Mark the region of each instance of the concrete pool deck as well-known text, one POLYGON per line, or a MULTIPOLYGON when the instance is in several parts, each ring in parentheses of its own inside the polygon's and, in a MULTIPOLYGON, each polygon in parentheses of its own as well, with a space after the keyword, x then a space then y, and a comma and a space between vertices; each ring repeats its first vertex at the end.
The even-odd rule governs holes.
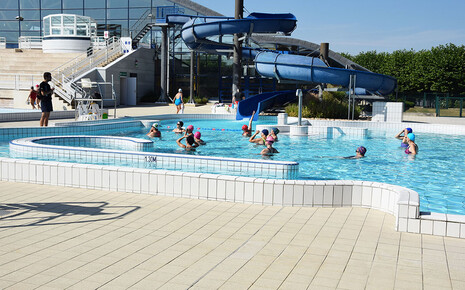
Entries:
MULTIPOLYGON (((94 289, 100 287, 104 289, 186 289, 190 287, 200 289, 387 289, 465 289, 465 240, 453 238, 398 232, 394 231, 395 217, 380 211, 363 208, 313 208, 266 206, 169 197, 0 181, 0 289, 7 289, 94 289)), ((173 107, 118 108, 118 116, 139 116, 174 112, 173 107)), ((186 108, 186 113, 208 113, 210 106, 186 108)), ((38 126, 38 122, 11 123, 6 126, 38 126)), ((455 122, 463 122, 457 118, 448 118, 455 122)))
POLYGON ((394 216, 379 211, 361 208, 310 208, 263 206, 156 196, 151 195, 91 190, 22 183, 0 182, 2 203, 0 209, 0 289, 94 289, 100 287, 104 289, 186 289, 190 287, 200 289, 339 289, 465 289, 465 240, 460 239, 396 232, 394 228, 394 216))

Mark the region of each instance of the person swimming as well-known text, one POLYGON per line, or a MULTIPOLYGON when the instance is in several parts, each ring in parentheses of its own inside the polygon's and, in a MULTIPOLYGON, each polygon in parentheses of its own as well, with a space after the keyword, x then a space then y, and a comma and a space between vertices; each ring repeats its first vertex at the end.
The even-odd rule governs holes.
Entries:
POLYGON ((197 146, 198 148, 199 144, 195 142, 194 137, 191 133, 191 135, 187 135, 187 134, 177 140, 176 143, 177 143, 179 147, 186 149, 188 151, 194 151, 197 146), (184 139, 186 139, 186 145, 180 142, 184 139))
POLYGON ((407 135, 408 143, 408 147, 404 152, 409 155, 416 155, 418 152, 418 146, 415 142, 415 135, 412 133, 408 133, 407 135))
POLYGON ((194 127, 193 125, 189 125, 188 127, 187 125, 186 131, 185 129, 186 134, 191 135, 193 133, 194 127))
POLYGON ((268 136, 266 139, 266 148, 263 149, 260 154, 263 155, 270 155, 275 153, 279 153, 279 151, 275 148, 272 147, 272 146, 275 141, 273 137, 272 136, 268 136))
POLYGON ((198 132, 195 132, 193 136, 194 136, 194 138, 195 142, 199 144, 200 145, 206 145, 206 142, 201 139, 201 133, 197 131, 198 132))
POLYGON ((343 159, 357 159, 365 157, 365 156, 367 149, 363 146, 361 146, 356 149, 356 155, 353 156, 343 157, 343 159))
POLYGON ((249 137, 251 136, 252 129, 252 125, 254 114, 255 116, 255 111, 253 111, 252 116, 250 118, 248 126, 245 123, 242 127, 242 132, 243 130, 242 136, 249 137))
POLYGON ((274 127, 276 128, 272 128, 270 134, 274 139, 275 142, 278 141, 278 137, 277 136, 279 133, 280 132, 278 128, 274 127))
POLYGON ((266 139, 269 134, 269 131, 266 129, 261 130, 263 131, 257 130, 254 134, 254 135, 249 138, 249 142, 262 145, 266 145, 265 143, 266 139), (261 138, 259 138, 255 139, 255 138, 260 132, 261 134, 261 138))
POLYGON ((173 130, 171 131, 177 133, 183 133, 187 131, 182 127, 185 124, 181 121, 178 121, 177 123, 177 127, 173 130))
POLYGON ((408 134, 413 132, 414 131, 410 128, 405 128, 395 136, 395 138, 403 140, 402 141, 400 146, 404 148, 407 148, 408 146, 408 140, 407 136, 408 134))
POLYGON ((161 137, 161 133, 158 129, 158 123, 153 123, 153 124, 148 134, 147 135, 147 136, 152 138, 155 137, 161 137))

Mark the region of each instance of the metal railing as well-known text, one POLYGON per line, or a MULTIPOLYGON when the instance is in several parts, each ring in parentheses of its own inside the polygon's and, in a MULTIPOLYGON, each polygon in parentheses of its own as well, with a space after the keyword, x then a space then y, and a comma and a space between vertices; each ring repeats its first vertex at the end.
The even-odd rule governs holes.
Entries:
POLYGON ((40 74, 28 74, 8 73, 0 73, 0 89, 19 90, 26 90, 31 89, 29 88, 38 84, 43 80, 43 76, 40 74))
POLYGON ((92 69, 110 61, 116 56, 122 54, 122 47, 120 39, 115 37, 105 39, 105 49, 97 50, 91 47, 87 50, 87 54, 83 56, 79 56, 73 59, 69 62, 57 68, 51 72, 53 76, 52 84, 55 84, 56 92, 67 102, 71 104, 75 98, 85 98, 87 94, 82 88, 75 83, 76 78, 92 69))
POLYGON ((6 38, 4 37, 0 37, 0 49, 6 49, 6 38))
POLYGON ((18 44, 20 49, 42 49, 42 43, 43 37, 39 36, 22 36, 18 38, 18 44))

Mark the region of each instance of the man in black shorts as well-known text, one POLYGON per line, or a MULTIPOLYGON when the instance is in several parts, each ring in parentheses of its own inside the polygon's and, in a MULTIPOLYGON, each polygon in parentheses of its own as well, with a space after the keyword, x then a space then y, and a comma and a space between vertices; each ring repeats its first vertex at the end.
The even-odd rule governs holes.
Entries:
POLYGON ((53 111, 52 100, 52 96, 54 89, 50 88, 49 82, 51 81, 52 77, 50 72, 45 72, 43 76, 44 77, 44 81, 40 83, 39 89, 39 93, 37 97, 40 101, 41 106, 42 114, 40 121, 40 126, 48 126, 48 122, 51 110, 52 111, 53 111))

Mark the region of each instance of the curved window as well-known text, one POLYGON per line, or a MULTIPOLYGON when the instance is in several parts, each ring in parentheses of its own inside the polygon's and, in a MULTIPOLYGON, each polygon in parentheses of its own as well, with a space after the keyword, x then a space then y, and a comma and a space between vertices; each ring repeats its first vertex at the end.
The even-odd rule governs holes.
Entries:
POLYGON ((92 18, 84 16, 69 14, 55 14, 44 17, 44 27, 43 25, 44 36, 88 36, 92 36, 96 35, 96 22, 92 18))

